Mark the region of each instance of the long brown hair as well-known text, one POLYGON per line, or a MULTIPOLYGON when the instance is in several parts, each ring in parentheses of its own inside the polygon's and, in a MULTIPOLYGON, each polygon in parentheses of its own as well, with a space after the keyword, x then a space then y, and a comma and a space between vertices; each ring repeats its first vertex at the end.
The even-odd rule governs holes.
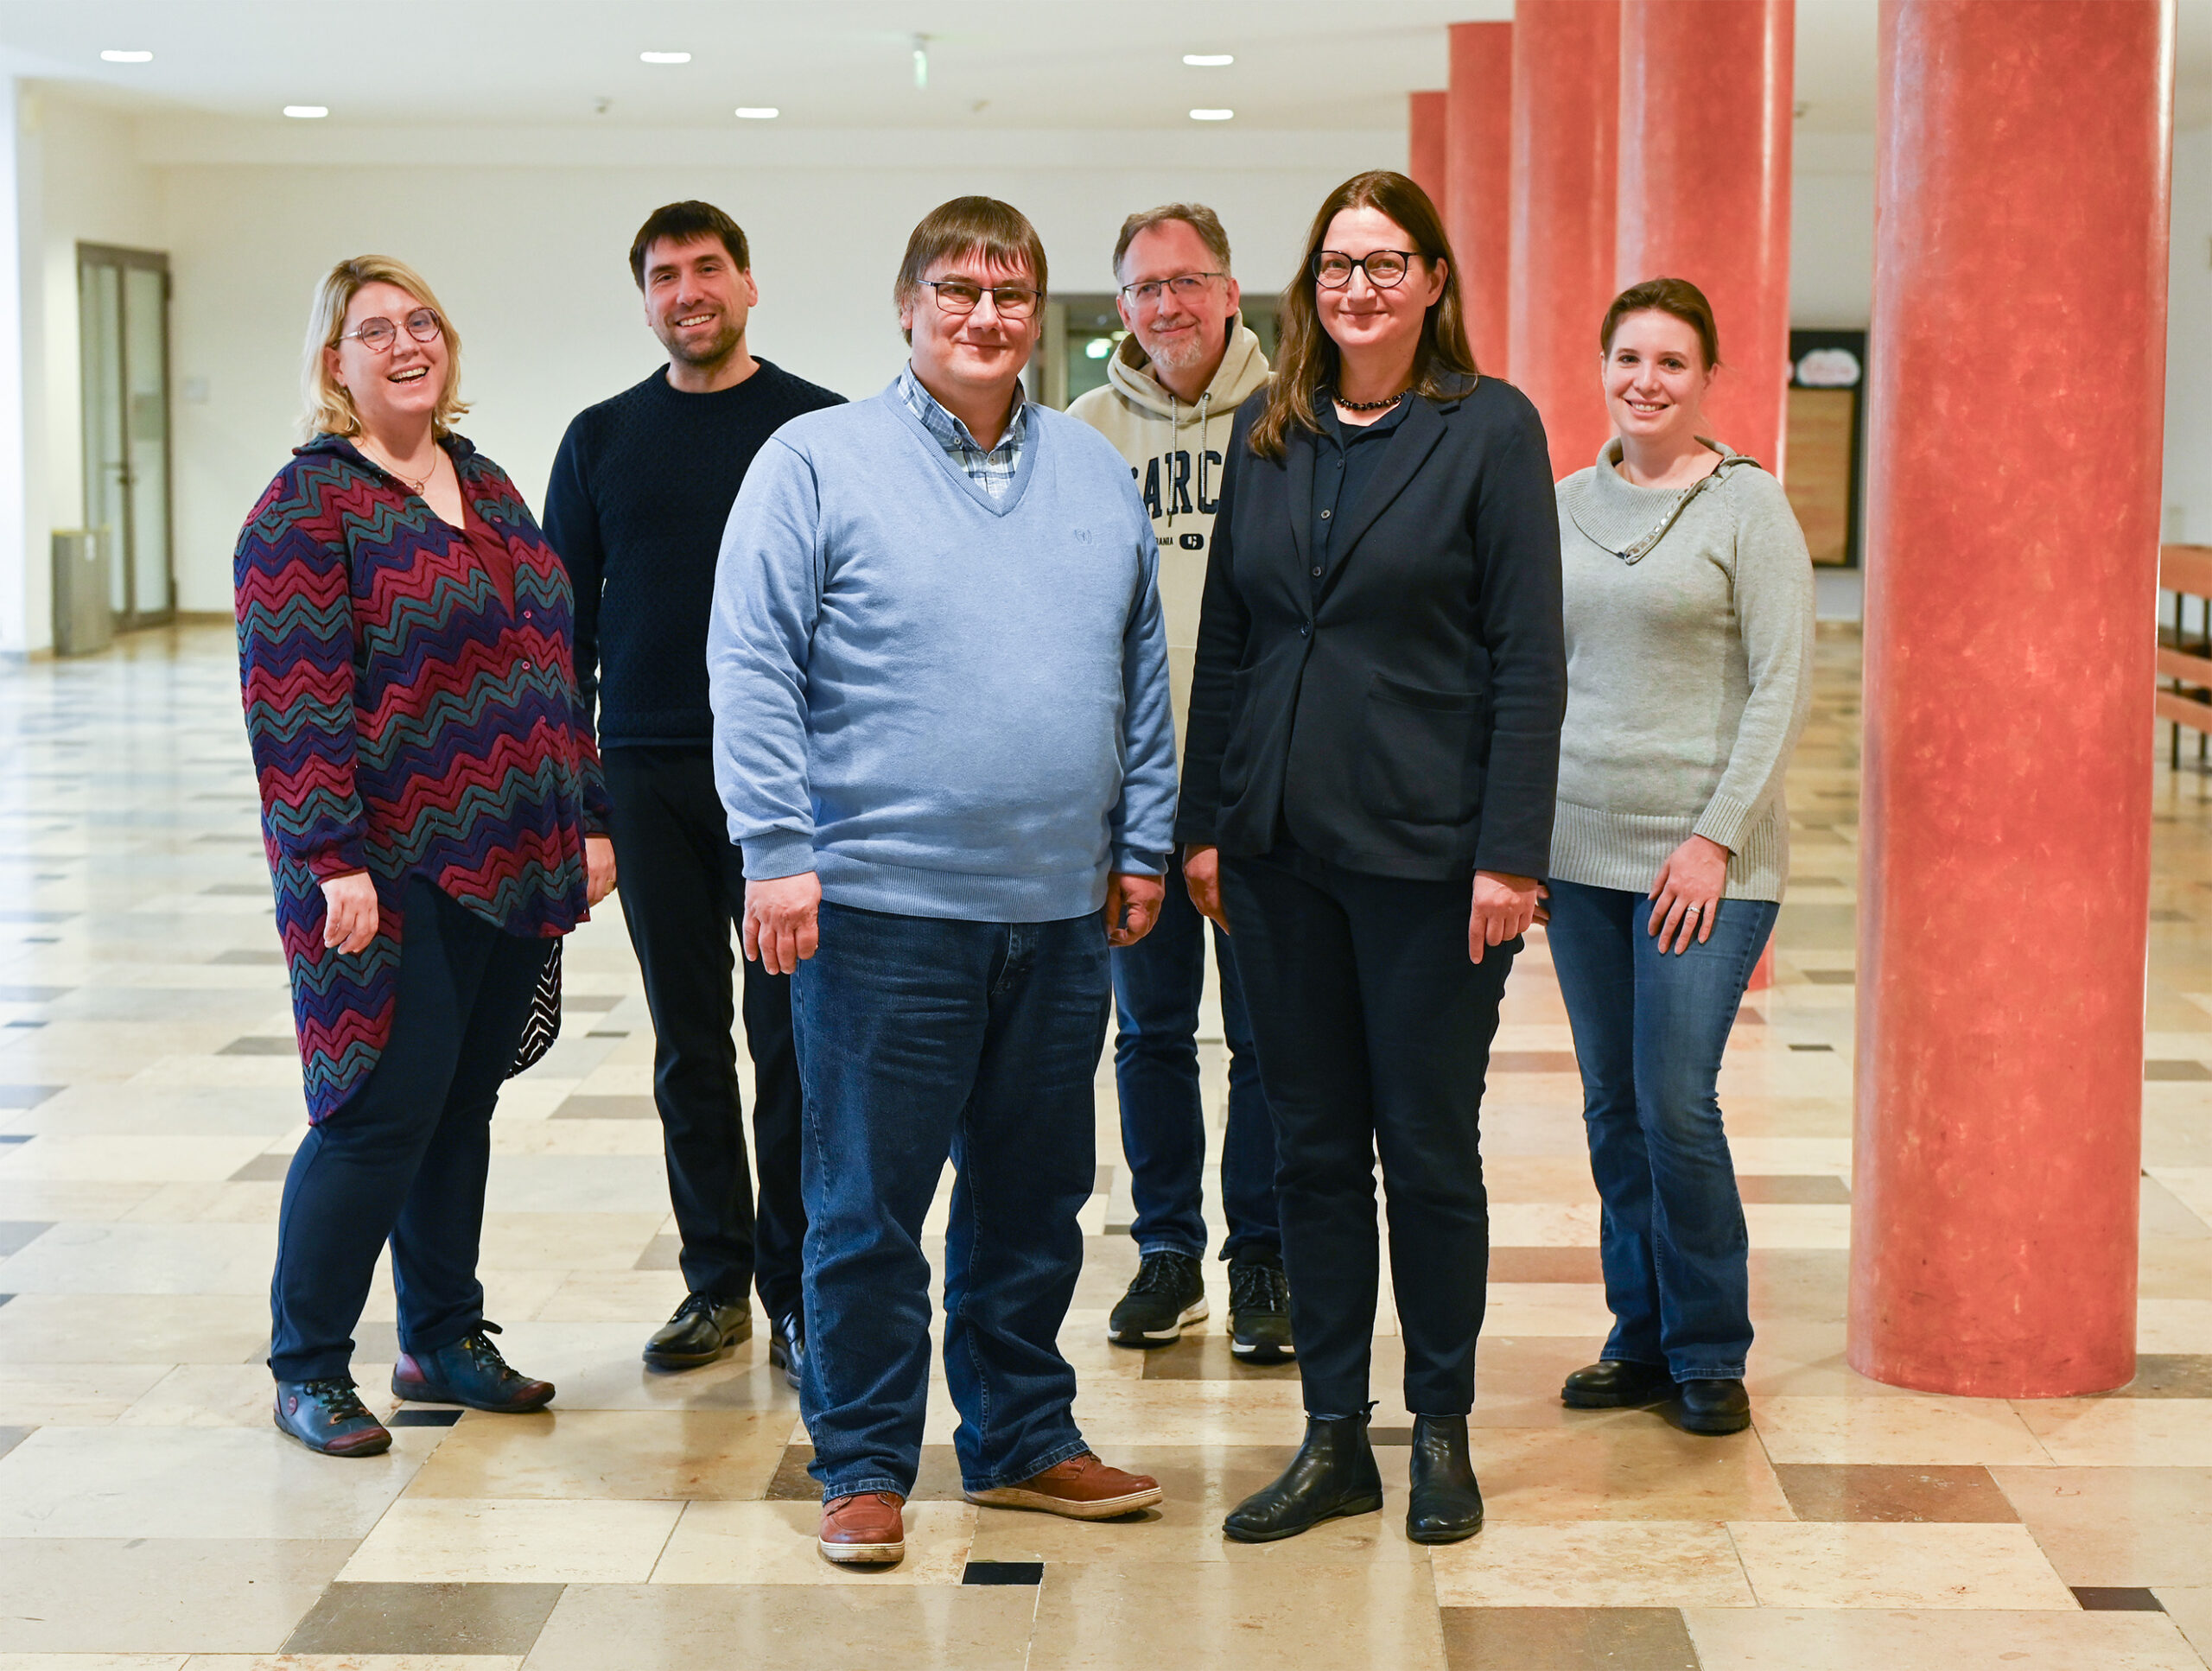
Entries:
POLYGON ((1376 169, 1354 175, 1329 194, 1313 220, 1297 273, 1282 294, 1278 318, 1278 353, 1264 409, 1249 430, 1249 445, 1260 457, 1280 458, 1292 425, 1319 433, 1314 394, 1338 374, 1339 351, 1319 321, 1312 265, 1334 218, 1347 208, 1373 207, 1404 230, 1426 263, 1446 264, 1442 294, 1427 309, 1413 364, 1412 393, 1433 399, 1462 395, 1478 371, 1465 334, 1458 269, 1439 213, 1424 189, 1406 175, 1376 169))

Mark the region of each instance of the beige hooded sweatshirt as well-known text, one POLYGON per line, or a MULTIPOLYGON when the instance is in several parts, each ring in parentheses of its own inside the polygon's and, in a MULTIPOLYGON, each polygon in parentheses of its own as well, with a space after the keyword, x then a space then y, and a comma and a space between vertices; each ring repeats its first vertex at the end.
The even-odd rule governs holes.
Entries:
POLYGON ((1210 542, 1231 426, 1238 405, 1268 380, 1270 369, 1255 334, 1232 316, 1229 348, 1220 366, 1196 405, 1182 403, 1156 379, 1134 334, 1124 338, 1108 363, 1109 382, 1071 402, 1068 412, 1101 431, 1128 463, 1154 530, 1160 550, 1159 586, 1166 626, 1179 757, 1181 753, 1210 542))

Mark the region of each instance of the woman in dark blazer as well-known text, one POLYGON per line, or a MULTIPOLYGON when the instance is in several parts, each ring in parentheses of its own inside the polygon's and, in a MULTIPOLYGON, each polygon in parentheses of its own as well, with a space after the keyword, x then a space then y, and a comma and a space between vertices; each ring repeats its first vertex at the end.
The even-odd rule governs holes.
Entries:
POLYGON ((1278 1192, 1308 1428, 1286 1474, 1229 1515, 1226 1534, 1249 1542, 1293 1536, 1326 1517, 1379 1510, 1382 1487, 1366 1430, 1379 1257, 1372 1179, 1378 1152, 1389 1196, 1392 1272, 1405 1351, 1405 1401, 1415 1418, 1408 1534, 1427 1543, 1471 1537, 1483 1519, 1465 1434, 1489 1255, 1478 1112, 1502 988, 1547 870, 1565 688, 1557 520, 1542 426, 1529 400, 1506 384, 1475 375, 1447 241, 1430 199, 1404 175, 1374 171, 1344 182, 1315 217, 1303 270, 1282 297, 1281 350, 1273 383, 1241 408, 1232 434, 1203 606, 1178 829, 1193 901, 1234 934, 1280 1147, 1278 1192))

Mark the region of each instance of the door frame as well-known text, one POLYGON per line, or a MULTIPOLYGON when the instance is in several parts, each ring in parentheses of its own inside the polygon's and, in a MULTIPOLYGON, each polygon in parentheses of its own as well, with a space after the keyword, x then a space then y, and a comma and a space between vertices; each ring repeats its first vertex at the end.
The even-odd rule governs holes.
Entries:
MULTIPOLYGON (((118 531, 114 559, 122 575, 125 605, 114 623, 118 632, 173 622, 176 611, 174 431, 175 408, 169 311, 174 289, 167 252, 80 241, 76 245, 77 291, 79 309, 79 444, 84 442, 84 409, 91 396, 86 372, 86 321, 84 307, 88 269, 98 267, 156 271, 162 278, 161 384, 163 403, 163 562, 168 603, 161 611, 143 611, 138 607, 135 552, 134 502, 127 483, 122 503, 125 526, 118 531)), ((122 384, 124 446, 130 448, 130 331, 124 320, 129 306, 127 283, 118 283, 117 368, 122 384)), ((90 526, 93 505, 89 488, 93 460, 87 454, 79 464, 86 524, 90 526)))

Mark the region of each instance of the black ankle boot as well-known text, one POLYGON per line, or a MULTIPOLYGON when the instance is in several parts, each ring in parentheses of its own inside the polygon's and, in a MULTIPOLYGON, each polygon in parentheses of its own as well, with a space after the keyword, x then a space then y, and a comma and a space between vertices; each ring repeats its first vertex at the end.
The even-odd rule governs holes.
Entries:
POLYGON ((1271 1541, 1300 1534, 1325 1519, 1379 1511, 1382 1503, 1382 1483, 1368 1437, 1368 1415, 1363 1414, 1335 1420, 1308 1419, 1305 1439, 1289 1467, 1270 1485, 1248 1497, 1226 1517, 1223 1530, 1231 1540, 1248 1542, 1271 1541))
POLYGON ((1470 1457, 1466 1418, 1415 1415, 1410 1460, 1411 1488, 1406 1528, 1410 1541, 1426 1544, 1450 1543, 1472 1537, 1483 1528, 1484 1506, 1470 1457))

